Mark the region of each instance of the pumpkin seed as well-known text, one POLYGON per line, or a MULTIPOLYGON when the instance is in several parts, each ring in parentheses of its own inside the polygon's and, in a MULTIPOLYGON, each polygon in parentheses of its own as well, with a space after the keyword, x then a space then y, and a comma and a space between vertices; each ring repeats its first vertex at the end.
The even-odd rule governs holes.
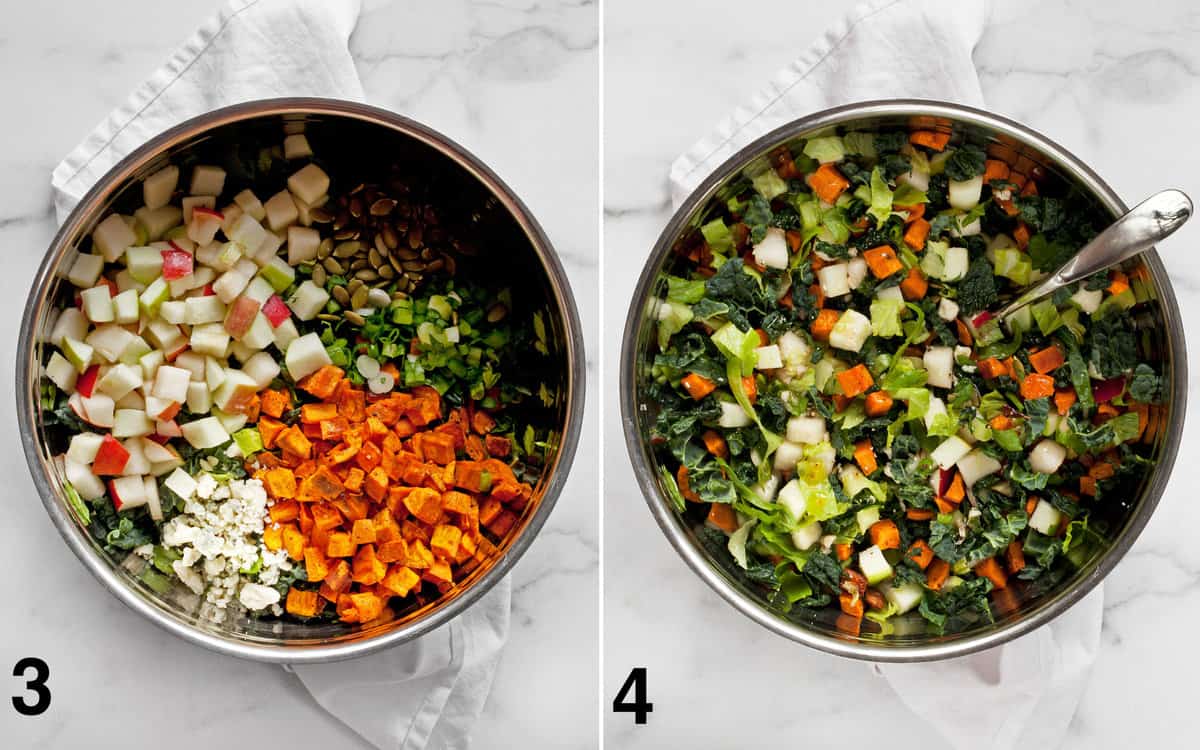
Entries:
POLYGON ((326 313, 321 313, 316 316, 318 320, 329 321, 336 321, 339 319, 337 315, 326 313))
POLYGON ((504 319, 508 313, 508 310, 505 305, 497 303, 488 309, 487 314, 487 320, 491 323, 495 323, 504 319))
POLYGON ((374 250, 383 258, 390 256, 390 250, 385 242, 381 233, 374 236, 374 250))
POLYGON ((333 247, 332 239, 326 238, 318 245, 317 258, 323 260, 331 254, 333 247))
POLYGON ((368 258, 372 266, 377 267, 383 263, 383 258, 375 248, 371 248, 368 252, 368 258))
POLYGON ((369 268, 364 268, 357 271, 356 278, 366 282, 371 282, 379 280, 379 274, 375 271, 369 268))
POLYGON ((320 287, 324 287, 327 279, 327 274, 323 266, 318 265, 313 267, 311 279, 313 283, 320 287))
POLYGON ((370 205, 370 214, 374 216, 385 216, 391 213, 398 202, 390 198, 380 198, 370 205))
POLYGON ((398 290, 392 291, 391 298, 394 300, 404 300, 408 299, 409 295, 405 292, 398 290))
POLYGON ((361 200, 358 196, 356 196, 349 201, 349 211, 352 218, 360 218, 363 214, 363 204, 361 200))
POLYGON ((431 248, 426 248, 422 249, 420 253, 420 257, 425 260, 432 260, 436 255, 435 251, 431 248))
POLYGON ((382 236, 384 244, 390 249, 395 249, 399 243, 399 237, 395 229, 391 226, 385 225, 382 231, 382 236))
POLYGON ((373 307, 379 308, 386 307, 389 303, 391 298, 387 292, 379 288, 369 290, 367 304, 373 307))
POLYGON ((336 258, 348 258, 357 254, 362 246, 360 242, 356 241, 347 241, 339 244, 334 248, 333 253, 336 258))
POLYGON ((360 288, 364 285, 362 281, 358 279, 351 279, 346 286, 348 290, 349 294, 353 295, 360 288))
POLYGON ((332 257, 324 259, 323 264, 325 268, 330 274, 339 275, 345 273, 345 268, 338 260, 332 257))
POLYGON ((335 232, 333 238, 338 241, 351 240, 357 239, 359 236, 359 230, 350 228, 345 228, 335 232))
POLYGON ((350 297, 350 306, 356 309, 364 307, 366 305, 368 296, 370 290, 364 286, 356 290, 350 297))
POLYGON ((401 258, 397 255, 391 255, 388 259, 391 267, 397 272, 399 273, 403 271, 402 262, 401 258))
POLYGON ((445 260, 441 257, 430 262, 426 267, 425 271, 432 273, 442 270, 445 266, 445 260))
POLYGON ((395 273, 395 269, 390 265, 383 264, 378 268, 378 272, 381 278, 388 280, 394 279, 395 273))
POLYGON ((348 305, 350 302, 350 294, 347 288, 343 286, 335 286, 332 290, 332 295, 341 305, 348 305))
POLYGON ((313 223, 322 224, 333 222, 334 214, 328 209, 324 207, 317 207, 310 210, 310 217, 313 223))
POLYGON ((413 250, 406 248, 399 249, 393 257, 399 257, 401 260, 406 261, 415 260, 419 258, 419 253, 413 250))
POLYGON ((414 250, 422 246, 422 230, 420 225, 416 224, 409 229, 408 236, 408 244, 414 250))
POLYGON ((405 271, 411 272, 424 270, 426 264, 420 261, 407 261, 402 264, 405 271))
POLYGON ((366 322, 363 316, 352 310, 346 310, 343 314, 344 319, 351 324, 362 327, 366 322))
POLYGON ((366 269, 369 264, 368 260, 364 258, 357 258, 350 264, 349 269, 351 271, 358 271, 364 269, 366 269))

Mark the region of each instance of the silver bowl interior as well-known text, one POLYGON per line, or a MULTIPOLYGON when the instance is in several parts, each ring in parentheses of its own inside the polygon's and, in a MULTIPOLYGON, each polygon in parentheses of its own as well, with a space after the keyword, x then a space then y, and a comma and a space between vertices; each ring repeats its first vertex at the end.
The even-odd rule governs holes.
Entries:
POLYGON ((1102 536, 1060 579, 1050 584, 1011 580, 1006 595, 992 597, 993 622, 983 618, 959 632, 934 636, 916 611, 892 620, 888 632, 866 619, 857 636, 838 628, 838 608, 784 614, 769 604, 763 588, 747 580, 736 566, 714 559, 698 540, 698 520, 676 513, 667 499, 649 437, 656 407, 644 393, 656 346, 654 321, 648 310, 654 298, 664 296, 664 274, 677 267, 676 247, 687 243, 730 195, 745 185, 744 169, 782 145, 793 145, 806 137, 832 131, 934 129, 952 134, 952 143, 972 142, 1014 165, 1014 171, 1043 170, 1046 196, 1073 189, 1087 197, 1101 215, 1117 217, 1127 209, 1120 199, 1094 172, 1058 145, 1022 125, 979 110, 929 101, 880 101, 849 105, 813 115, 770 132, 734 155, 689 196, 662 233, 644 269, 627 319, 621 363, 623 426, 631 459, 650 508, 667 537, 696 573, 740 611, 776 633, 837 655, 881 661, 922 661, 961 655, 1005 642, 1052 619, 1088 593, 1110 571, 1135 540, 1159 501, 1176 456, 1184 421, 1186 390, 1186 360, 1181 322, 1168 277, 1154 250, 1124 264, 1127 271, 1143 264, 1149 273, 1150 300, 1135 308, 1141 356, 1161 367, 1165 377, 1166 425, 1151 448, 1157 467, 1146 475, 1134 494, 1093 507, 1093 526, 1102 536))
POLYGON ((583 403, 583 351, 578 315, 565 274, 546 236, 526 208, 497 176, 464 149, 428 128, 392 113, 353 103, 312 99, 258 101, 213 112, 171 129, 122 161, 85 197, 57 235, 39 271, 29 298, 17 363, 17 400, 27 459, 46 508, 73 551, 98 578, 124 602, 168 630, 223 653, 267 661, 306 662, 346 658, 414 638, 457 615, 496 583, 525 551, 548 516, 561 489, 577 443, 583 403), (411 601, 370 625, 348 625, 335 622, 315 624, 254 618, 213 609, 180 583, 160 595, 139 579, 145 562, 135 555, 113 557, 90 535, 65 501, 59 473, 50 458, 65 446, 48 444, 38 404, 41 363, 49 356, 35 332, 44 331, 54 304, 72 292, 58 276, 62 259, 112 209, 128 213, 141 204, 140 179, 167 164, 216 163, 225 166, 231 182, 250 186, 259 149, 280 144, 285 131, 305 131, 319 162, 333 177, 332 193, 351 188, 346 181, 379 174, 379 169, 398 161, 449 219, 470 227, 458 272, 512 288, 515 314, 544 314, 552 353, 546 377, 555 402, 528 416, 551 431, 551 448, 530 502, 515 528, 499 546, 466 573, 451 592, 428 601, 411 601))

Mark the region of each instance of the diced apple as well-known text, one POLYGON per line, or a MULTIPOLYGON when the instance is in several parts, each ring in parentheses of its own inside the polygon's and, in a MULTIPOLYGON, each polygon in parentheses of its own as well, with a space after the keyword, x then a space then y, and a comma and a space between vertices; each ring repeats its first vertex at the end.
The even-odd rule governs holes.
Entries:
POLYGON ((315 259, 321 240, 319 231, 308 227, 292 226, 287 229, 287 246, 288 252, 287 263, 291 266, 296 266, 303 262, 315 259))
POLYGON ((176 420, 172 419, 165 421, 156 421, 156 434, 162 437, 171 438, 182 437, 182 432, 176 420))
POLYGON ((64 461, 64 473, 66 481, 69 482, 82 499, 91 501, 102 497, 105 492, 104 482, 91 471, 89 467, 67 457, 64 461))
POLYGON ((255 276, 251 280, 242 294, 247 297, 261 304, 265 303, 270 297, 274 295, 274 289, 270 282, 261 276, 255 276))
POLYGON ((247 214, 260 221, 265 217, 266 213, 262 203, 250 189, 246 189, 234 196, 234 203, 239 207, 247 214))
POLYGON ((148 476, 143 478, 147 509, 152 519, 156 521, 162 521, 164 517, 160 501, 156 479, 148 476))
POLYGON ((846 263, 834 263, 822 267, 817 273, 819 284, 824 295, 830 298, 841 296, 850 292, 848 277, 848 269, 846 263))
POLYGON ((303 321, 312 320, 325 306, 329 302, 330 295, 325 289, 316 285, 310 280, 305 280, 296 290, 288 303, 293 313, 298 319, 303 321))
POLYGON ((293 282, 295 278, 295 271, 283 258, 275 257, 263 265, 259 273, 264 279, 270 283, 276 293, 280 293, 287 289, 293 282))
POLYGON ((194 351, 188 351, 178 356, 173 364, 176 367, 188 370, 192 381, 202 381, 204 378, 207 357, 194 351))
POLYGON ((137 236, 134 231, 120 214, 111 214, 96 226, 92 234, 93 247, 98 251, 105 261, 114 262, 122 256, 128 248, 137 243, 137 236))
POLYGON ((186 307, 185 324, 197 326, 204 324, 222 322, 226 314, 226 305, 220 298, 214 295, 191 297, 183 301, 186 307))
POLYGON ((95 285, 99 279, 106 259, 100 255, 86 254, 82 253, 77 255, 70 267, 66 277, 69 282, 80 288, 89 288, 95 285))
POLYGON ((844 350, 858 352, 871 333, 871 324, 869 318, 855 310, 849 309, 842 313, 829 336, 830 346, 844 350))
POLYGON ((131 456, 128 448, 118 441, 111 434, 107 434, 102 437, 92 464, 92 472, 98 476, 118 476, 125 470, 131 456))
POLYGON ((995 459, 989 456, 980 449, 976 448, 958 460, 957 465, 965 484, 969 487, 974 485, 978 480, 997 472, 1002 468, 1000 463, 995 459))
POLYGON ((71 393, 75 388, 79 374, 75 368, 67 359, 57 352, 53 352, 45 367, 45 376, 65 393, 71 393))
POLYGON ((188 323, 187 316, 187 307, 184 300, 168 300, 163 302, 159 309, 159 316, 166 322, 173 325, 178 325, 188 323))
POLYGON ((859 552, 859 566, 869 585, 874 585, 893 576, 893 567, 886 561, 882 549, 875 544, 859 552))
POLYGON ((213 285, 213 289, 220 300, 227 304, 231 304, 241 293, 247 285, 251 277, 234 268, 220 276, 213 285))
POLYGON ((273 328, 276 328, 284 322, 290 319, 291 311, 279 296, 272 294, 265 301, 262 308, 262 312, 273 328))
POLYGON ((146 206, 152 209, 167 205, 170 201, 178 183, 179 169, 176 165, 168 165, 145 178, 143 182, 143 199, 146 206))
POLYGON ((165 356, 161 350, 153 350, 145 354, 139 359, 138 363, 143 370, 143 383, 152 382, 156 375, 157 369, 165 362, 165 356))
POLYGON ((282 190, 269 198, 264 205, 267 223, 272 232, 278 232, 297 222, 298 216, 298 210, 290 192, 282 190))
POLYGON ((223 324, 227 332, 235 339, 241 339, 250 328, 260 308, 260 302, 243 295, 236 298, 228 308, 223 324))
POLYGON ((173 419, 177 415, 181 408, 181 402, 170 401, 153 396, 146 396, 144 403, 144 410, 151 419, 155 421, 157 430, 157 425, 173 419))
POLYGON ((115 411, 112 432, 113 436, 119 438, 135 437, 152 434, 154 430, 154 424, 145 411, 133 409, 120 409, 115 411))
POLYGON ((284 150, 284 158, 288 160, 310 157, 314 154, 305 135, 301 133, 296 133, 285 137, 283 146, 284 150))
POLYGON ((194 258, 192 253, 173 244, 170 248, 159 250, 161 274, 168 282, 177 280, 191 275, 194 270, 194 258))
POLYGON ((229 238, 243 247, 247 254, 252 255, 256 254, 261 245, 267 239, 268 231, 253 217, 244 213, 234 224, 230 231, 226 233, 229 238))
POLYGON ((182 469, 176 469, 167 478, 164 482, 164 486, 169 489, 177 496, 186 502, 194 496, 197 486, 197 481, 192 476, 182 469))
POLYGON ((296 172, 287 179, 287 186, 289 190, 306 203, 312 204, 322 195, 328 192, 330 180, 327 174, 318 166, 310 163, 296 172))
POLYGON ((148 386, 144 381, 142 387, 130 392, 115 402, 115 410, 128 409, 135 409, 145 411, 145 400, 140 390, 148 388, 148 386))
POLYGON ((165 352, 175 347, 182 334, 177 325, 173 325, 161 319, 156 318, 149 321, 145 326, 144 333, 152 344, 165 352))
POLYGON ((188 393, 186 402, 189 412, 195 415, 207 414, 212 409, 212 392, 206 383, 200 382, 191 382, 188 386, 188 393))
POLYGON ((125 255, 126 267, 133 279, 142 284, 147 285, 163 274, 163 255, 160 249, 150 246, 131 247, 126 250, 125 255))
POLYGON ((225 357, 229 346, 230 336, 221 323, 205 323, 207 324, 194 326, 191 335, 191 349, 199 353, 207 354, 220 358, 225 357))
POLYGON ((143 313, 149 317, 156 315, 161 304, 168 299, 170 295, 170 291, 166 281, 161 276, 150 283, 139 297, 139 305, 143 313))
POLYGON ((156 373, 152 394, 156 397, 167 401, 181 403, 186 400, 188 384, 192 379, 192 372, 186 369, 170 365, 164 365, 159 367, 156 373))
POLYGON ((118 511, 128 510, 146 505, 147 501, 145 491, 144 479, 140 476, 124 476, 109 480, 109 491, 114 507, 118 511))
POLYGON ((139 293, 134 289, 128 289, 111 298, 114 310, 114 321, 118 324, 125 325, 138 322, 140 314, 139 303, 139 293))
POLYGON ((1033 529, 1045 535, 1052 536, 1057 535, 1062 518, 1062 513, 1050 503, 1043 499, 1039 499, 1031 516, 1028 525, 1033 529))
POLYGON ((138 337, 121 326, 113 323, 96 327, 86 338, 86 343, 93 348, 98 356, 108 362, 118 362, 128 346, 138 337))
POLYGON ((293 381, 299 381, 321 367, 332 363, 328 353, 318 334, 314 332, 299 337, 288 346, 285 356, 285 363, 288 373, 293 381))
POLYGON ((224 412, 214 407, 212 414, 220 423, 223 429, 231 436, 246 425, 247 419, 245 414, 238 412, 224 412))
POLYGON ((82 307, 87 318, 94 323, 105 323, 112 322, 115 318, 115 309, 112 301, 111 290, 108 285, 103 284, 98 286, 83 290, 80 293, 82 307))
POLYGON ((971 450, 971 446, 955 434, 947 438, 930 453, 930 457, 941 469, 948 469, 953 466, 971 450))
POLYGON ((261 265, 266 263, 275 258, 280 248, 286 239, 286 235, 282 232, 268 232, 258 250, 252 256, 254 261, 261 265))
MULTIPOLYGON (((240 344, 252 352, 262 351, 274 341, 274 330, 265 316, 260 311, 255 317, 250 328, 241 339, 240 344)), ((243 363, 248 357, 241 357, 243 363)))
POLYGON ((221 410, 228 413, 240 413, 244 411, 259 389, 254 378, 240 370, 232 369, 227 369, 225 379, 222 384, 213 394, 214 405, 221 410))
POLYGON ((61 343, 62 352, 66 359, 74 365, 77 371, 81 373, 85 371, 91 363, 94 355, 93 347, 81 341, 66 336, 61 343))
POLYGON ((84 432, 74 435, 71 439, 66 454, 67 458, 82 465, 91 465, 95 460, 103 440, 103 436, 97 433, 84 432))
POLYGON ((188 191, 190 195, 219 196, 223 189, 226 175, 225 170, 217 166, 209 165, 197 165, 192 171, 190 187, 188 191))
POLYGON ((779 269, 787 269, 790 257, 783 229, 773 227, 768 229, 764 238, 761 242, 753 246, 753 254, 756 262, 761 266, 779 269))
POLYGON ((115 400, 119 400, 142 384, 142 373, 140 368, 122 364, 113 365, 98 381, 96 386, 102 393, 106 393, 115 400))
POLYGON ((216 210, 197 206, 193 211, 191 219, 187 226, 187 237, 198 245, 204 245, 212 242, 223 221, 223 215, 216 210))
POLYGON ((260 391, 266 389, 276 377, 280 375, 281 369, 273 356, 266 352, 258 352, 243 364, 242 370, 254 383, 256 390, 260 391))
POLYGON ((935 387, 950 388, 954 386, 953 368, 954 364, 954 353, 952 347, 940 346, 930 346, 923 355, 923 362, 928 375, 928 384, 935 387))
POLYGON ((161 239, 172 229, 182 224, 182 211, 179 207, 168 205, 154 209, 144 207, 137 210, 134 215, 140 225, 145 229, 148 239, 152 241, 161 239))
POLYGON ((97 382, 99 378, 100 366, 94 364, 89 367, 78 379, 76 383, 76 390, 81 396, 90 398, 94 393, 97 382))
POLYGON ((214 391, 224 382, 225 376, 225 367, 217 358, 210 356, 205 357, 204 381, 209 389, 214 391))
POLYGON ((228 242, 219 246, 219 250, 215 258, 213 258, 211 264, 214 269, 220 271, 225 271, 234 269, 237 265, 245 256, 247 251, 242 245, 236 242, 228 242))
POLYGON ((294 321, 290 317, 274 329, 274 344, 280 353, 286 353, 289 346, 295 339, 299 337, 299 333, 294 321))
POLYGON ((129 454, 129 460, 121 474, 123 476, 136 476, 148 473, 151 469, 151 465, 148 459, 146 458, 142 449, 143 439, 139 437, 135 437, 122 441, 122 444, 129 454))
POLYGON ((86 337, 89 325, 81 310, 74 307, 69 307, 62 310, 51 329, 49 340, 54 346, 61 348, 62 342, 66 337, 81 341, 86 337))
POLYGON ((185 224, 190 224, 196 208, 204 208, 216 211, 216 198, 213 196, 187 196, 182 199, 181 204, 183 215, 183 220, 185 224))
POLYGON ((314 223, 313 216, 313 209, 318 208, 324 205, 328 202, 328 195, 324 194, 318 198, 315 202, 311 203, 302 200, 294 195, 293 198, 297 206, 299 217, 299 223, 305 227, 310 227, 314 223))
POLYGON ((218 419, 210 416, 180 425, 183 436, 193 448, 204 449, 216 447, 226 442, 231 438, 218 419))

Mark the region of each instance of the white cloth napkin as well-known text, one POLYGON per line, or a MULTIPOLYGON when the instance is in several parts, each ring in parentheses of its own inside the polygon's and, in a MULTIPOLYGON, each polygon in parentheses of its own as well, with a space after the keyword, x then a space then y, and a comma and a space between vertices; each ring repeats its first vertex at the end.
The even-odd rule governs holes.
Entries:
MULTIPOLYGON (((825 108, 856 101, 890 98, 932 98, 982 107, 984 99, 971 55, 982 34, 990 9, 990 2, 953 0, 873 0, 860 4, 763 88, 672 164, 669 176, 673 202, 677 205, 719 165, 747 143, 785 123, 825 108)), ((1007 750, 1019 747, 1053 748, 1061 743, 1086 684, 1098 650, 1103 598, 1101 586, 1052 623, 1013 642, 973 656, 927 664, 877 664, 873 668, 887 680, 903 703, 958 750, 1007 750)))
MULTIPOLYGON (((81 197, 115 163, 150 138, 175 124, 211 109, 248 100, 281 96, 319 96, 362 100, 363 90, 347 45, 360 13, 360 0, 233 0, 204 24, 159 69, 101 123, 54 170, 52 184, 57 220, 63 221, 81 197)), ((297 666, 293 670, 320 706, 379 748, 415 750, 422 748, 466 748, 470 728, 484 707, 508 633, 511 596, 511 584, 506 578, 461 617, 415 641, 377 654, 339 663, 297 666)))

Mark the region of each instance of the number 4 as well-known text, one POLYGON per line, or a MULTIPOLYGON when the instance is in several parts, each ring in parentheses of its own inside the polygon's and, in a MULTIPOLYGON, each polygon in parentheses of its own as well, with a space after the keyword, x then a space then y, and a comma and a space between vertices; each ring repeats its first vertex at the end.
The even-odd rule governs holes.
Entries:
POLYGON ((613 700, 612 709, 614 713, 635 713, 635 724, 643 725, 647 723, 647 714, 653 711, 653 704, 646 701, 647 683, 647 669, 643 667, 637 667, 632 669, 629 675, 613 700), (634 699, 631 703, 626 700, 631 689, 634 693, 634 699))

